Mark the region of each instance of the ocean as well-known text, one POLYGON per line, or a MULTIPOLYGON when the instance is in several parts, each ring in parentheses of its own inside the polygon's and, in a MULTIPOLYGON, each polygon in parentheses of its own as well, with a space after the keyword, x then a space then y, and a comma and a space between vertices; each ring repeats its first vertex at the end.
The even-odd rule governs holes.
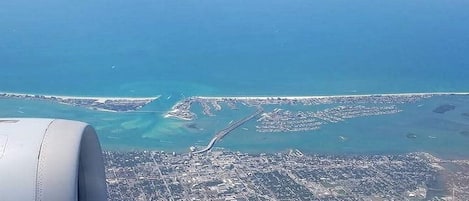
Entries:
MULTIPOLYGON (((231 114, 199 122, 207 128, 204 132, 195 132, 185 128, 186 122, 162 118, 164 112, 181 99, 192 96, 286 96, 450 91, 469 91, 469 61, 469 1, 407 1, 401 0, 386 2, 363 0, 351 2, 343 0, 321 1, 296 0, 292 1, 276 0, 233 1, 99 0, 70 1, 48 0, 38 2, 18 0, 0 2, 0 91, 25 93, 90 96, 163 96, 144 109, 160 112, 145 114, 120 114, 100 112, 43 102, 0 99, 0 117, 45 117, 74 119, 92 123, 98 131, 104 147, 115 149, 131 149, 146 148, 185 152, 189 146, 206 144, 214 132, 232 119, 231 114)), ((426 112, 416 113, 412 109, 396 115, 356 119, 308 133, 264 135, 253 132, 235 131, 220 143, 220 147, 251 151, 277 151, 296 147, 313 152, 336 153, 356 153, 431 150, 443 154, 469 156, 468 139, 458 134, 437 144, 424 141, 417 143, 404 138, 393 142, 395 135, 401 136, 410 130, 423 133, 433 131, 442 136, 446 132, 453 132, 455 128, 433 127, 440 117, 434 117, 431 111, 437 104, 456 101, 435 99, 441 101, 427 105, 426 112), (347 142, 337 142, 337 136, 352 135, 347 142), (409 123, 417 115, 422 122, 409 123)), ((467 119, 457 115, 456 120, 463 130, 468 124, 467 119)), ((466 104, 460 104, 455 111, 460 113, 467 112, 466 104)))

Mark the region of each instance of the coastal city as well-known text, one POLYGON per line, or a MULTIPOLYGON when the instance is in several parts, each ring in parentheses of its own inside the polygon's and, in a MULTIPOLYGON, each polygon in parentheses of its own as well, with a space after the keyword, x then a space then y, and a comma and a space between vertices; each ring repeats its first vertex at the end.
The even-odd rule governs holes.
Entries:
POLYGON ((10 98, 30 100, 45 101, 50 101, 56 103, 73 106, 82 107, 94 110, 104 111, 111 112, 128 112, 135 111, 154 101, 160 97, 135 98, 115 97, 81 97, 65 96, 43 95, 22 94, 16 93, 0 93, 0 98, 10 98))
MULTIPOLYGON (((218 131, 206 147, 199 150, 192 146, 189 153, 168 153, 155 151, 115 152, 110 151, 105 153, 109 195, 111 199, 122 200, 371 200, 469 200, 469 160, 443 160, 424 152, 389 155, 327 155, 305 154, 296 149, 283 153, 267 153, 255 154, 227 151, 218 148, 212 149, 213 145, 230 132, 256 116, 256 132, 286 132, 309 131, 319 129, 324 125, 342 122, 353 118, 401 113, 400 104, 411 103, 434 96, 449 95, 454 94, 392 94, 387 95, 332 96, 328 97, 282 97, 278 98, 252 97, 191 97, 178 102, 165 116, 185 120, 196 120, 199 109, 202 116, 215 117, 225 106, 231 110, 242 110, 239 108, 257 108, 257 111, 241 119, 234 119, 223 129, 218 131), (308 106, 324 105, 328 105, 310 110, 308 106)), ((434 113, 442 114, 455 109, 455 105, 443 104, 433 109, 434 113)), ((414 138, 411 132, 407 137, 414 138)))
POLYGON ((443 160, 423 152, 394 155, 315 155, 305 154, 298 150, 292 150, 282 153, 268 153, 252 154, 219 150, 214 150, 200 155, 147 151, 120 152, 108 151, 104 152, 109 199, 126 201, 135 200, 469 200, 469 170, 469 160, 443 160))
MULTIPOLYGON (((152 150, 127 151, 108 150, 104 151, 106 177, 109 200, 137 201, 142 200, 315 200, 362 200, 366 201, 385 200, 469 200, 469 160, 454 160, 442 159, 425 152, 376 154, 336 155, 305 153, 295 148, 284 152, 252 153, 226 150, 213 145, 237 128, 245 128, 244 123, 254 122, 255 132, 264 133, 314 131, 325 125, 343 122, 354 118, 395 114, 404 111, 402 104, 413 103, 435 96, 452 95, 467 95, 467 93, 417 93, 410 94, 353 95, 327 96, 279 97, 190 97, 177 102, 164 117, 189 121, 194 127, 198 126, 196 121, 199 115, 210 118, 219 115, 221 111, 226 109, 240 114, 220 130, 216 131, 206 147, 191 146, 189 153, 168 152, 152 150)), ((0 93, 0 98, 5 98, 45 101, 102 111, 115 112, 130 112, 138 110, 160 97, 137 98, 77 97, 7 93, 0 93)), ((427 112, 439 115, 456 111, 464 118, 469 116, 465 110, 458 111, 460 106, 449 102, 440 104, 427 112)), ((418 134, 409 131, 405 136, 411 140, 415 140, 418 134)), ((462 136, 469 136, 467 129, 461 127, 457 132, 462 136)))
POLYGON ((469 201, 469 0, 223 0, 0 0, 0 201, 363 201, 469 201))

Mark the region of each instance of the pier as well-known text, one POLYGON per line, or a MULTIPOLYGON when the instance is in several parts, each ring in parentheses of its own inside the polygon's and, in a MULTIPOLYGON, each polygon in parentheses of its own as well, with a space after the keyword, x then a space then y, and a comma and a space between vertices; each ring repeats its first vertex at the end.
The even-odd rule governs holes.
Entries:
POLYGON ((193 154, 197 154, 206 152, 210 150, 213 147, 216 142, 220 140, 232 131, 242 125, 248 121, 252 119, 263 112, 263 109, 259 107, 256 112, 242 119, 231 124, 227 127, 226 128, 219 131, 216 134, 205 148, 197 151, 192 152, 193 154))

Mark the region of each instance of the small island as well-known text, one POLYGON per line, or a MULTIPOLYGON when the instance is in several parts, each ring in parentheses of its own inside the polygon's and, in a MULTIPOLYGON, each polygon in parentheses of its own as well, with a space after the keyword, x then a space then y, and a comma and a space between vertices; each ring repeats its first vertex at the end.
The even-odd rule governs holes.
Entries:
POLYGON ((130 97, 82 97, 68 96, 46 95, 20 94, 22 93, 10 93, 0 92, 0 98, 11 98, 33 100, 48 101, 55 102, 61 104, 82 107, 94 110, 104 111, 111 112, 130 112, 135 111, 140 109, 144 106, 154 101, 159 98, 159 96, 153 97, 132 98, 130 97))

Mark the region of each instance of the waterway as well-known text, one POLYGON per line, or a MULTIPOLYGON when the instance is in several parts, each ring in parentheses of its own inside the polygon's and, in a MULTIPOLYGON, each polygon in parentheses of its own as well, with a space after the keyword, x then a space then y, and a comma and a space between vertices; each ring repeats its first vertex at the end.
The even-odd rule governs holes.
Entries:
MULTIPOLYGON (((469 130, 469 118, 466 113, 469 112, 469 96, 441 96, 399 106, 404 111, 396 114, 355 118, 334 124, 329 124, 318 130, 305 132, 271 133, 259 133, 255 131, 256 121, 249 121, 216 143, 215 147, 233 150, 259 153, 283 151, 293 148, 297 148, 308 153, 341 154, 394 153, 401 153, 413 151, 427 151, 441 157, 452 158, 464 158, 469 156, 469 137, 461 133, 469 130), (448 104, 455 105, 456 109, 440 114, 432 111, 442 104, 448 104), (408 138, 407 133, 414 133, 417 138, 408 138)), ((201 112, 201 108, 194 110, 198 115, 198 119, 193 121, 186 121, 163 118, 164 113, 114 113, 94 111, 86 109, 46 102, 21 100, 0 99, 0 111, 2 116, 17 117, 40 117, 74 119, 91 123, 97 130, 101 141, 105 149, 119 149, 123 150, 142 149, 152 149, 166 151, 189 152, 189 146, 205 147, 217 132, 228 126, 230 122, 238 120, 250 114, 254 108, 244 107, 239 106, 237 110, 224 109, 213 116, 204 116, 201 112)), ((297 109, 321 110, 324 106, 305 106, 297 109)), ((158 106, 157 101, 143 109, 150 109, 158 106)), ((286 106, 285 109, 295 109, 293 106, 286 106)), ((273 109, 268 107, 264 109, 273 109)))

